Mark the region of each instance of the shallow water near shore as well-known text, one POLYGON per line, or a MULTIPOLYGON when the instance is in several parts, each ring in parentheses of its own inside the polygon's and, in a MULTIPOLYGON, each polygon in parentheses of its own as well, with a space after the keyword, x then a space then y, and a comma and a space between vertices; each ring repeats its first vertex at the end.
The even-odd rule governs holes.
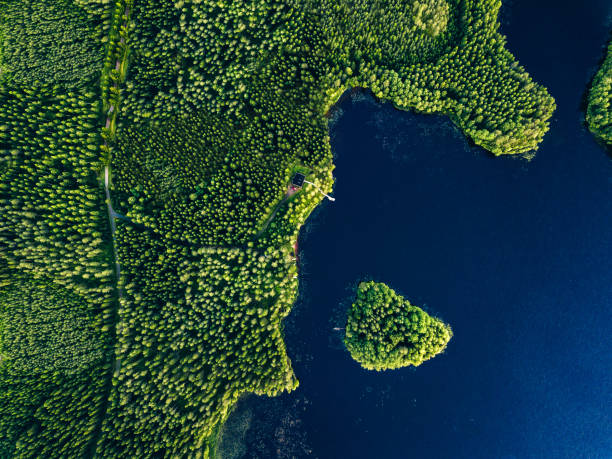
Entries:
POLYGON ((583 126, 582 96, 601 58, 612 24, 612 4, 601 0, 586 3, 518 0, 504 4, 501 12, 502 32, 508 36, 508 47, 537 82, 545 85, 558 102, 550 130, 534 159, 494 157, 469 143, 446 117, 403 113, 358 92, 338 103, 329 126, 336 167, 335 202, 325 202, 313 213, 300 235, 300 297, 284 328, 288 350, 301 385, 296 392, 273 399, 250 397, 239 405, 237 414, 248 413, 250 423, 242 437, 247 457, 392 458, 440 458, 611 457, 612 449, 612 159, 583 126), (342 347, 341 331, 352 288, 363 277, 385 282, 412 302, 453 326, 454 336, 445 353, 415 369, 403 369, 379 373, 363 370, 342 347))

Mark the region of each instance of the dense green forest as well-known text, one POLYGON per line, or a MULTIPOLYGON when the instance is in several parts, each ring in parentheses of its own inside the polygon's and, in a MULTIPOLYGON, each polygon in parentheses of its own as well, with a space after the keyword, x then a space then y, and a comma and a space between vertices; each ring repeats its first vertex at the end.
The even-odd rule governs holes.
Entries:
POLYGON ((333 165, 325 113, 347 88, 363 87, 399 108, 448 115, 472 141, 496 155, 533 152, 547 130, 555 103, 543 87, 534 82, 506 49, 497 19, 499 0, 322 1, 272 0, 118 0, 0 0, 0 457, 214 457, 216 433, 238 397, 245 392, 272 395, 298 387, 282 337, 282 323, 298 293, 294 246, 300 227, 322 198, 310 183, 295 193, 288 191, 292 175, 298 171, 323 190, 331 193, 333 165), (105 202, 104 169, 109 170, 111 203, 105 202))
POLYGON ((612 40, 608 43, 607 52, 600 68, 593 79, 591 87, 588 96, 588 103, 586 113, 586 120, 591 131, 598 139, 612 149, 612 40))
POLYGON ((371 281, 359 283, 355 299, 348 312, 344 343, 352 357, 366 369, 379 371, 399 368, 411 365, 417 366, 443 352, 452 336, 451 327, 438 319, 430 316, 423 310, 415 306, 384 284, 371 281))

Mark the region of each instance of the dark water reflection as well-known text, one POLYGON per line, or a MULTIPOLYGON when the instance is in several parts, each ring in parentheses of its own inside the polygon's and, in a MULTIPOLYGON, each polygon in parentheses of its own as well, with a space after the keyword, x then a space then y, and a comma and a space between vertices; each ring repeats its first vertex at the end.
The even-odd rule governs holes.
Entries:
POLYGON ((608 35, 612 6, 608 1, 565 2, 516 0, 502 9, 502 27, 511 50, 536 80, 547 86, 559 104, 550 130, 535 159, 494 158, 478 148, 470 148, 461 134, 444 118, 403 113, 361 97, 347 99, 340 104, 341 115, 331 128, 333 150, 337 156, 335 203, 324 203, 310 219, 300 238, 302 296, 285 327, 289 351, 302 386, 295 393, 275 399, 251 399, 241 406, 255 414, 247 437, 248 457, 390 458, 612 457, 612 160, 582 126, 581 98, 603 52, 608 35), (342 348, 334 326, 341 322, 351 286, 364 275, 386 282, 408 298, 451 324, 455 334, 446 353, 418 368, 379 373, 363 371, 342 348))

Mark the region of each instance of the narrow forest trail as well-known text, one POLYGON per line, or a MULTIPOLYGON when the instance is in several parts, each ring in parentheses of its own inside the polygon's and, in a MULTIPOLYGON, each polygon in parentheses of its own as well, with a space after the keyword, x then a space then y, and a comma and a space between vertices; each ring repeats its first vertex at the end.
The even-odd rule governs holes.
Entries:
MULTIPOLYGON (((104 185, 107 203, 107 207, 111 231, 116 268, 116 272, 117 282, 119 282, 120 276, 120 266, 117 253, 117 247, 115 235, 116 229, 115 219, 118 214, 113 210, 110 189, 111 159, 109 155, 108 161, 104 170, 104 185)), ((113 115, 116 119, 118 112, 115 112, 115 104, 111 103, 107 113, 105 125, 107 129, 111 127, 113 115)), ((122 26, 127 27, 129 23, 130 13, 130 8, 127 4, 124 13, 125 19, 122 26)), ((119 71, 123 62, 121 58, 117 58, 115 64, 115 70, 119 71)), ((123 294, 120 288, 117 286, 118 295, 121 300, 123 294)), ((115 90, 119 90, 119 82, 115 80, 114 85, 115 90)), ((119 42, 125 45, 125 39, 122 35, 119 42)), ((123 53, 122 58, 126 59, 128 53, 123 53)), ((108 149, 108 142, 105 138, 104 144, 108 149)))
MULTIPOLYGON (((108 408, 110 402, 112 386, 112 379, 118 374, 121 367, 121 360, 116 351, 117 338, 122 331, 123 327, 119 314, 119 308, 121 301, 124 297, 122 288, 120 286, 121 267, 119 261, 117 249, 117 243, 115 235, 116 229, 116 218, 127 217, 120 216, 113 209, 110 189, 111 177, 110 153, 104 166, 104 187, 113 248, 113 252, 115 263, 116 283, 117 299, 113 313, 114 319, 114 330, 113 361, 111 365, 113 372, 110 376, 104 396, 104 404, 100 411, 87 451, 87 457, 95 458, 98 443, 102 434, 102 427, 108 408)), ((110 129, 114 118, 118 117, 118 110, 116 110, 116 105, 111 98, 111 103, 106 115, 105 128, 110 129)), ((127 28, 129 24, 131 8, 128 2, 122 14, 124 18, 121 27, 127 28)), ((119 71, 123 63, 127 58, 127 52, 123 52, 116 60, 115 65, 115 70, 119 71)), ((104 146, 106 151, 110 151, 106 135, 104 138, 104 146)), ((115 80, 113 86, 116 92, 119 90, 119 81, 115 80)), ((126 45, 125 38, 121 35, 120 42, 122 45, 126 45)), ((108 52, 113 52, 111 47, 108 52)))
MULTIPOLYGON (((104 185, 106 197, 108 214, 111 231, 116 270, 117 292, 119 300, 123 299, 123 291, 119 285, 121 270, 117 249, 117 243, 115 235, 116 231, 116 224, 115 220, 118 216, 127 220, 127 217, 121 216, 115 212, 112 206, 112 202, 110 190, 111 172, 111 158, 110 154, 104 170, 104 185)), ((108 128, 112 125, 113 117, 116 119, 119 113, 115 109, 115 104, 111 102, 104 127, 108 128)), ((128 27, 130 16, 130 6, 127 4, 123 13, 125 17, 122 27, 128 27)), ((113 366, 116 373, 120 367, 120 358, 115 354, 115 362, 113 366)), ((122 58, 117 58, 115 64, 115 70, 119 71, 123 63, 122 58)), ((122 324, 120 320, 116 323, 116 334, 120 333, 122 329, 122 324)), ((119 81, 116 80, 113 86, 115 90, 119 91, 119 81)), ((122 35, 119 42, 125 46, 125 39, 122 35)), ((121 57, 125 60, 128 54, 123 52, 121 57)), ((105 138, 104 144, 108 149, 108 142, 105 138)))
MULTIPOLYGON (((120 277, 120 265, 118 257, 116 239, 115 235, 116 229, 116 221, 115 223, 116 214, 112 206, 109 185, 109 179, 110 169, 109 165, 105 165, 105 177, 104 181, 107 207, 111 232, 111 235, 113 243, 113 251, 115 260, 116 272, 116 279, 118 284, 120 277)), ((117 290, 119 299, 122 299, 123 295, 122 291, 117 284, 117 290)))

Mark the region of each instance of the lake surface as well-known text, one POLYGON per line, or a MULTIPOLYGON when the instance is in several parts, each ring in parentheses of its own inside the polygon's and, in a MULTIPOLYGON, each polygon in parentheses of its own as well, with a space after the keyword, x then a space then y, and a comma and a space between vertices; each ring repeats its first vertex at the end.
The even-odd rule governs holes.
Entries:
POLYGON ((571 2, 521 0, 505 4, 501 11, 502 31, 508 36, 508 47, 536 80, 546 86, 558 104, 550 129, 534 160, 496 158, 470 145, 446 118, 403 113, 360 94, 343 99, 330 129, 336 159, 334 203, 325 202, 311 217, 300 235, 301 297, 286 324, 286 342, 301 386, 296 392, 274 399, 251 397, 238 410, 250 414, 245 457, 394 458, 437 458, 612 457, 612 159, 584 128, 580 101, 601 57, 612 26, 612 5, 609 1, 571 2), (351 288, 363 277, 381 281, 451 325, 455 334, 445 353, 417 368, 376 373, 361 369, 341 346, 341 333, 332 329, 343 324, 345 311, 351 299, 351 288))

